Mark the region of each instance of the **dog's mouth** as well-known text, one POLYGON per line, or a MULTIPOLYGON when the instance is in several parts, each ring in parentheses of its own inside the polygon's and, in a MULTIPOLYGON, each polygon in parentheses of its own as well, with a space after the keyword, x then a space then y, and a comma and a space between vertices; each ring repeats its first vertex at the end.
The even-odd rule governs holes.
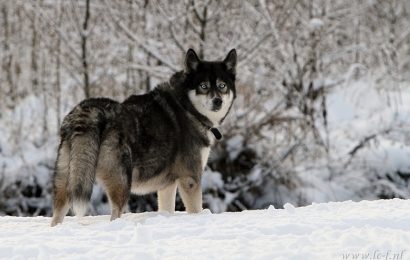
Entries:
POLYGON ((211 111, 215 112, 219 112, 217 111, 221 110, 221 106, 217 107, 212 107, 211 111))

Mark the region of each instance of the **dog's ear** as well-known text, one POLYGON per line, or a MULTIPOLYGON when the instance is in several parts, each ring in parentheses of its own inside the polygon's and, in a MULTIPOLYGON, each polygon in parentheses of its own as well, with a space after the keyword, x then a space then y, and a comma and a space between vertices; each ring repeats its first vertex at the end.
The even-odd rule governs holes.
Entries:
POLYGON ((223 62, 226 66, 227 70, 233 74, 237 73, 236 72, 237 56, 236 50, 234 49, 232 49, 228 54, 224 60, 223 62))
POLYGON ((188 73, 196 70, 197 69, 200 62, 200 61, 197 55, 193 49, 189 49, 186 54, 185 61, 185 71, 188 73))

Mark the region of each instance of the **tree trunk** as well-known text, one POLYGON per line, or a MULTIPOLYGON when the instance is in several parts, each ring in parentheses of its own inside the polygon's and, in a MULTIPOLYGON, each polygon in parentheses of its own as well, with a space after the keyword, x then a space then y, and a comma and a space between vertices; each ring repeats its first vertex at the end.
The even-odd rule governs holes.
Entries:
POLYGON ((90 98, 91 94, 90 92, 89 75, 88 63, 87 58, 87 40, 89 35, 88 34, 88 25, 90 17, 90 0, 85 0, 86 2, 86 6, 85 13, 81 35, 82 60, 83 72, 83 82, 85 98, 90 98))
MULTIPOLYGON (((124 90, 124 95, 125 97, 129 95, 132 91, 132 89, 135 85, 135 78, 134 71, 131 67, 134 61, 133 57, 134 49, 134 44, 129 42, 128 47, 128 65, 126 71, 126 82, 124 90)), ((128 27, 132 30, 134 22, 134 2, 130 0, 129 5, 129 23, 128 27)))
POLYGON ((36 9, 33 13, 33 19, 31 25, 32 30, 31 49, 31 80, 32 88, 34 92, 39 92, 38 87, 39 83, 38 74, 38 35, 37 28, 38 18, 37 16, 40 3, 36 3, 36 9))
MULTIPOLYGON (((55 80, 55 84, 56 104, 56 112, 57 126, 60 127, 61 121, 60 110, 61 112, 61 38, 57 34, 56 39, 57 37, 56 48, 56 61, 55 80)), ((60 29, 62 22, 62 16, 63 12, 61 0, 59 0, 56 15, 58 20, 57 25, 60 29)))
POLYGON ((2 4, 1 12, 3 17, 4 33, 3 49, 5 54, 2 63, 2 67, 5 72, 8 86, 9 86, 9 92, 4 94, 6 94, 10 97, 12 102, 10 103, 14 103, 15 99, 14 86, 12 72, 12 58, 10 46, 9 20, 8 19, 8 11, 6 3, 2 4))
POLYGON ((203 12, 202 20, 201 18, 200 21, 201 28, 200 37, 201 41, 200 42, 200 46, 199 55, 200 59, 204 59, 204 53, 206 37, 206 33, 205 32, 207 24, 207 6, 205 6, 203 12))

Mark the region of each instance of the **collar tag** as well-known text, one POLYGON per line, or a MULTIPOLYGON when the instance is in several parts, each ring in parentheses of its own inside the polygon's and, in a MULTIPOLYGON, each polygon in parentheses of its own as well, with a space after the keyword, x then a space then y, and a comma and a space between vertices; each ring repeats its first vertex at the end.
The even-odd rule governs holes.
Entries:
POLYGON ((212 128, 210 129, 213 134, 218 141, 222 139, 222 135, 218 129, 216 128, 212 128))

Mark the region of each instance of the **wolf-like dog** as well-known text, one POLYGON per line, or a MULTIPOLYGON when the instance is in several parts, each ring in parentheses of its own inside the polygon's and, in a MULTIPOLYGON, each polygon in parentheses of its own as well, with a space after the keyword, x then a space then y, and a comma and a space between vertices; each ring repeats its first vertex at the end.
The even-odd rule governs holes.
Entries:
POLYGON ((175 199, 177 187, 187 213, 199 213, 202 209, 201 176, 208 159, 211 144, 222 136, 216 128, 222 123, 230 110, 236 95, 235 85, 237 56, 235 49, 231 50, 223 61, 201 61, 193 49, 188 49, 185 58, 185 68, 171 77, 169 82, 160 84, 153 90, 143 95, 132 95, 122 103, 106 98, 92 98, 81 101, 64 119, 60 130, 61 142, 59 146, 53 182, 53 214, 51 226, 61 224, 71 205, 76 216, 83 216, 86 212, 95 180, 105 188, 111 207, 111 220, 119 218, 128 200, 130 192, 141 194, 158 192, 158 210, 173 213, 175 209, 175 199))

